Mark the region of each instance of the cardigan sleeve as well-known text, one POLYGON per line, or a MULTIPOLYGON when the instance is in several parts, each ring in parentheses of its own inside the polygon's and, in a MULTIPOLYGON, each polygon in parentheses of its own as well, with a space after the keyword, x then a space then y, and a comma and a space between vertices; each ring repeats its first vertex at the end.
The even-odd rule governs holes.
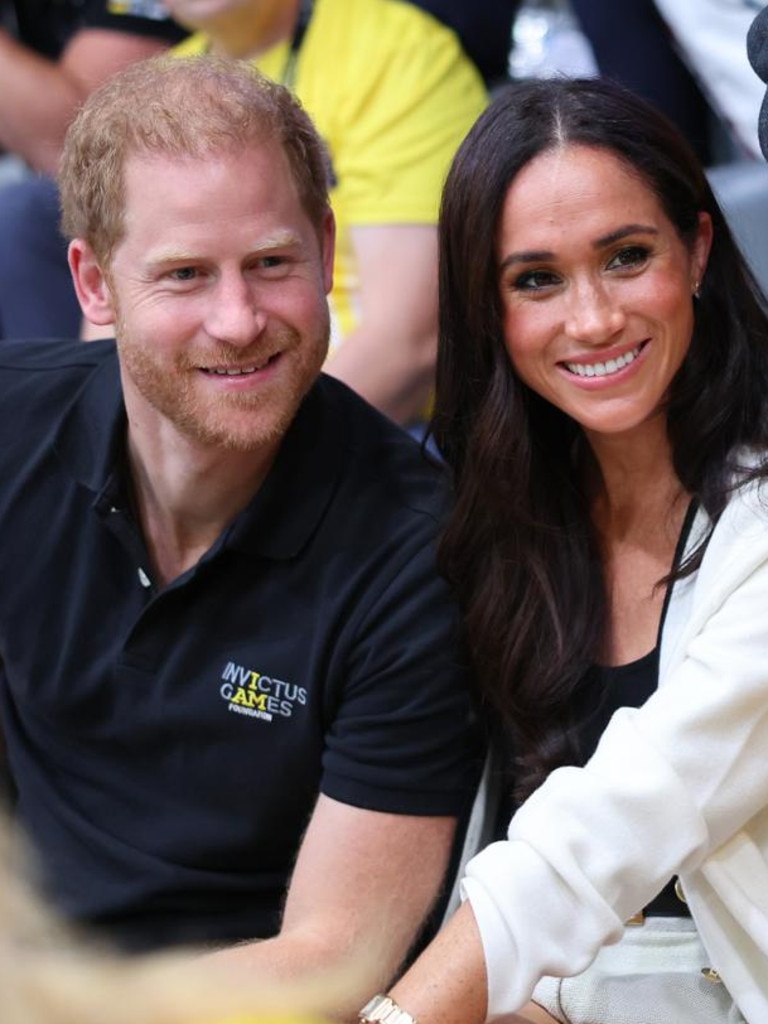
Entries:
POLYGON ((768 747, 768 514, 754 485, 732 499, 711 537, 700 571, 688 587, 687 614, 663 644, 671 650, 656 693, 639 709, 622 708, 614 714, 591 760, 582 768, 556 769, 511 820, 507 841, 494 844, 469 862, 462 889, 472 906, 482 938, 488 974, 490 1016, 512 1012, 525 1002, 543 974, 572 975, 586 968, 603 944, 620 938, 623 921, 650 900, 673 874, 694 871, 768 804, 768 774, 765 770, 765 752, 768 747))

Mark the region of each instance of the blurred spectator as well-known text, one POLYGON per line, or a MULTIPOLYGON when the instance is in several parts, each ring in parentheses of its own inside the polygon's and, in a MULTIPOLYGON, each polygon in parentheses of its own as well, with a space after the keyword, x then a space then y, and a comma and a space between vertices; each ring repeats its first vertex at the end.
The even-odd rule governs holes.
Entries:
POLYGON ((178 41, 184 33, 171 21, 160 0, 128 0, 110 3, 103 0, 15 0, 16 38, 6 28, 0 28, 0 145, 8 151, 18 154, 33 168, 50 174, 55 173, 64 132, 77 106, 105 78, 133 61, 152 55, 170 42, 178 41))
POLYGON ((677 52, 673 39, 653 0, 624 0, 619 5, 612 0, 571 0, 572 6, 593 49, 598 66, 602 75, 620 83, 651 102, 670 117, 679 127, 705 164, 711 163, 711 112, 707 101, 690 71, 677 52))
POLYGON ((760 151, 756 127, 762 96, 760 84, 751 70, 746 51, 746 40, 751 23, 763 5, 761 0, 656 0, 657 7, 672 31, 681 54, 692 71, 715 112, 727 129, 734 145, 734 153, 726 156, 760 158, 760 151))
POLYGON ((106 0, 16 0, 13 7, 6 1, 0 26, 0 147, 21 157, 32 169, 43 173, 0 188, 0 337, 44 335, 76 335, 81 319, 66 265, 66 247, 58 229, 58 198, 51 176, 56 171, 63 135, 75 109, 99 83, 129 63, 150 56, 185 35, 171 20, 159 0, 127 0, 111 3, 106 0))
POLYGON ((592 46, 601 74, 619 82, 645 98, 667 114, 684 133, 705 165, 742 157, 755 158, 759 153, 755 126, 761 95, 746 59, 745 42, 749 26, 760 6, 759 0, 624 0, 620 5, 611 0, 569 0, 592 46))

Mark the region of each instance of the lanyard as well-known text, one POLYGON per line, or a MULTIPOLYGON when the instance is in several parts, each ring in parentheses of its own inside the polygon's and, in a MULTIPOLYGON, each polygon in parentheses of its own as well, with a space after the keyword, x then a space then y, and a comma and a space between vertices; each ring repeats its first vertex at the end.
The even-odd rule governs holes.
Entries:
POLYGON ((301 0, 298 16, 291 41, 289 53, 281 77, 281 83, 290 89, 294 86, 296 74, 296 67, 301 46, 312 15, 313 7, 313 0, 301 0))

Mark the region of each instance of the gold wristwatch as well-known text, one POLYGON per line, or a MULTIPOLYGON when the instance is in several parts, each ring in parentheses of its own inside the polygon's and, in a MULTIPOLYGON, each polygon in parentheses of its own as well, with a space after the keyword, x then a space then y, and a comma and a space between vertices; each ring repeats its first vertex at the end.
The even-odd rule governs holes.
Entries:
POLYGON ((409 1013, 403 1009, 392 999, 388 996, 383 994, 376 994, 361 1010, 358 1017, 360 1024, 418 1024, 417 1020, 409 1013))

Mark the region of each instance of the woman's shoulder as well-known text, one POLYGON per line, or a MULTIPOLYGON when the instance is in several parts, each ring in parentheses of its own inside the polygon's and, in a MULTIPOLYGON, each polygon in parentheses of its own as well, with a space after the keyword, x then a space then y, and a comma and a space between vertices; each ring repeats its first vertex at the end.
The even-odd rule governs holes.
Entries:
POLYGON ((754 518, 763 522, 768 522, 768 449, 759 448, 752 446, 742 446, 732 452, 729 458, 730 482, 729 496, 723 515, 729 518, 738 517, 754 518))
POLYGON ((710 534, 699 575, 711 582, 710 575, 713 570, 721 584, 727 586, 729 580, 741 577, 759 565, 768 561, 768 450, 743 447, 733 452, 729 459, 730 473, 730 485, 726 505, 714 526, 704 510, 699 511, 688 543, 695 546, 706 534, 710 534))

